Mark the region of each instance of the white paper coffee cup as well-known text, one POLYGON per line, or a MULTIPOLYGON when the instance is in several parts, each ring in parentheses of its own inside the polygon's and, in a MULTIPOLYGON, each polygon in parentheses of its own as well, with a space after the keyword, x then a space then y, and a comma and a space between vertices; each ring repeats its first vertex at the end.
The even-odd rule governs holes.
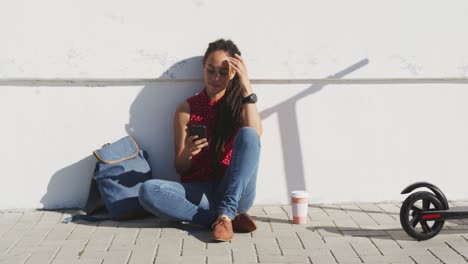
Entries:
POLYGON ((301 190, 291 191, 291 201, 292 205, 293 223, 296 224, 305 224, 307 223, 308 211, 308 200, 309 194, 305 191, 301 190))

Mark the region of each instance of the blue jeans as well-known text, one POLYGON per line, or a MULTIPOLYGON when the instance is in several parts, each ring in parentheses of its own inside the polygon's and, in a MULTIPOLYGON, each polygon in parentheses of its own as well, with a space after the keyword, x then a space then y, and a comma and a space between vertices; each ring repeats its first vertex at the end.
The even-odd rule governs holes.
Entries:
POLYGON ((243 127, 238 132, 234 142, 232 155, 230 165, 220 183, 216 184, 213 182, 204 182, 182 183, 157 179, 153 179, 145 182, 141 187, 139 191, 139 199, 142 206, 151 213, 162 218, 190 222, 210 227, 212 223, 216 220, 218 216, 223 214, 234 220, 237 213, 246 213, 252 205, 255 197, 256 181, 260 151, 260 141, 258 136, 256 130, 250 127, 243 127))

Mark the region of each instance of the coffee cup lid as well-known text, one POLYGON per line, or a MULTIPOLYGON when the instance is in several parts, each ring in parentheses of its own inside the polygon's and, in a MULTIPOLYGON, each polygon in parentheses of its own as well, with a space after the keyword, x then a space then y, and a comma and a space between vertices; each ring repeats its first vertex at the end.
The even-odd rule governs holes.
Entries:
POLYGON ((296 190, 291 192, 291 196, 295 198, 308 198, 309 196, 308 192, 303 190, 296 190))

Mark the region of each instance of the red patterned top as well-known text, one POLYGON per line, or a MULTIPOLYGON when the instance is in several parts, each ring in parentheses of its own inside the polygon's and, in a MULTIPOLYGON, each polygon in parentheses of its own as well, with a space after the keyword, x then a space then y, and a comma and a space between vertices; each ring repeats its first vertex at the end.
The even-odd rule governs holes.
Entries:
MULTIPOLYGON (((216 115, 216 110, 215 106, 224 98, 215 101, 210 99, 207 95, 205 89, 187 100, 190 107, 190 119, 187 126, 194 125, 205 125, 207 128, 207 135, 208 143, 210 143, 216 115)), ((181 182, 201 182, 215 180, 214 168, 211 162, 210 155, 209 146, 202 149, 200 153, 192 157, 191 166, 189 170, 181 176, 181 182)), ((231 161, 232 149, 234 138, 233 136, 225 148, 224 157, 220 164, 222 176, 224 174, 231 161)))

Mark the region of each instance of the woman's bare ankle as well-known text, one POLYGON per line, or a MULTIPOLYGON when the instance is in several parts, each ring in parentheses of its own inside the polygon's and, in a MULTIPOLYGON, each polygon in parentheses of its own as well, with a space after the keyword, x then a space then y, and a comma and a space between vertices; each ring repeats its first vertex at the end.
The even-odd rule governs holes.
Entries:
POLYGON ((223 219, 228 221, 232 221, 233 220, 226 215, 222 214, 223 215, 219 215, 218 218, 219 219, 223 219))

